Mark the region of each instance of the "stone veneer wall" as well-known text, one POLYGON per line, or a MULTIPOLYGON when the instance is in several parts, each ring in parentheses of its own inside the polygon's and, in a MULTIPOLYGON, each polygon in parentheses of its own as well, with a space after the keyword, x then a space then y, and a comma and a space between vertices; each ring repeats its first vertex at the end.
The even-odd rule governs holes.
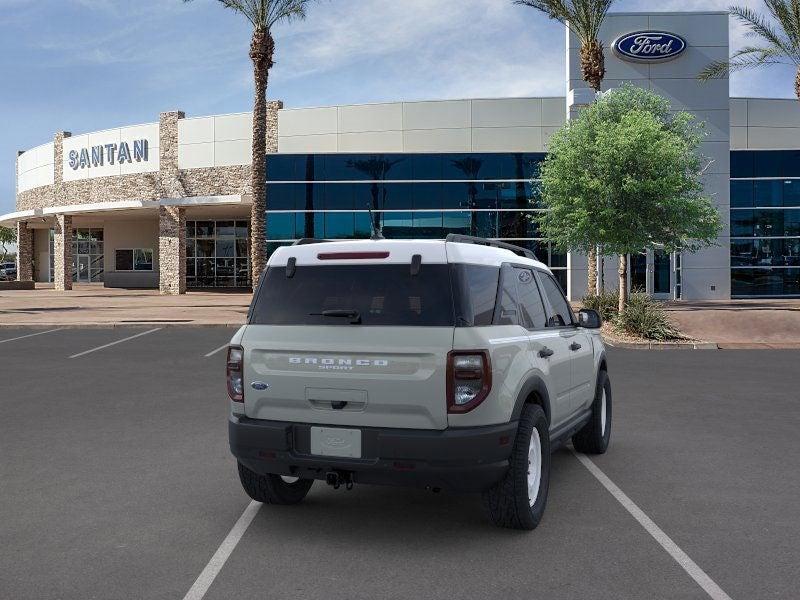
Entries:
POLYGON ((159 206, 159 289, 162 294, 176 295, 185 293, 186 289, 186 228, 185 209, 179 207, 159 206))
POLYGON ((55 220, 54 243, 54 286, 57 291, 71 290, 73 285, 72 276, 72 253, 73 247, 72 240, 73 236, 72 219, 71 215, 57 215, 55 220))
POLYGON ((33 281, 33 260, 34 250, 33 229, 29 228, 25 222, 19 222, 17 225, 17 281, 33 281))

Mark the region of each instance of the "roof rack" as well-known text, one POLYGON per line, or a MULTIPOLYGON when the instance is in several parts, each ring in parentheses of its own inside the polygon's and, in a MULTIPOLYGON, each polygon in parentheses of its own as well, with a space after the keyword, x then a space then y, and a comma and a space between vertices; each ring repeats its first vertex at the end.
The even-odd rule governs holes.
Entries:
POLYGON ((499 248, 509 250, 518 255, 531 259, 536 260, 534 253, 530 250, 522 247, 494 240, 472 236, 451 233, 446 236, 445 242, 465 243, 499 248))
POLYGON ((304 238, 296 241, 291 245, 294 246, 314 244, 331 242, 333 240, 324 239, 308 238, 304 238))

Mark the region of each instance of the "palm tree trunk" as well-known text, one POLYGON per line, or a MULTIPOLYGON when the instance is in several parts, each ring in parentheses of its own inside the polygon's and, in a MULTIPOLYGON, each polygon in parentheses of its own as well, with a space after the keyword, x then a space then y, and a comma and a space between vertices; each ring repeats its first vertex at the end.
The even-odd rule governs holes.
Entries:
POLYGON ((800 68, 798 68, 795 80, 795 90, 796 96, 800 101, 800 68))
POLYGON ((621 314, 627 304, 628 298, 627 275, 627 259, 626 255, 619 255, 619 262, 618 270, 619 278, 619 300, 618 309, 621 314))
MULTIPOLYGON (((603 48, 599 41, 593 40, 582 44, 580 52, 580 56, 581 70, 584 81, 596 92, 601 91, 601 86, 605 73, 603 48)), ((596 248, 592 247, 587 255, 588 261, 587 295, 595 295, 597 292, 597 257, 596 248)))
POLYGON ((588 259, 587 295, 597 295, 597 255, 596 250, 593 246, 590 250, 587 257, 588 259))
POLYGON ((250 51, 250 56, 253 61, 255 92, 253 115, 252 163, 251 174, 252 203, 251 208, 251 275, 253 288, 257 285, 260 276, 266 265, 266 245, 267 234, 265 225, 266 195, 266 97, 269 69, 271 68, 274 49, 274 42, 269 31, 256 29, 253 34, 250 51))
POLYGON ((597 40, 593 40, 582 44, 580 51, 580 61, 582 76, 585 82, 596 92, 601 91, 601 84, 605 75, 604 56, 602 44, 597 40))

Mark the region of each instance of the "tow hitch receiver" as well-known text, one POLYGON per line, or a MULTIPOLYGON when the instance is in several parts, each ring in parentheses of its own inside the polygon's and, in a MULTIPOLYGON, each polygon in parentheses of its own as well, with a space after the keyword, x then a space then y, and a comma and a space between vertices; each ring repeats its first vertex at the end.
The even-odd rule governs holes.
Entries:
POLYGON ((335 489, 339 489, 340 486, 344 485, 347 490, 352 490, 354 483, 352 473, 345 471, 328 471, 325 478, 327 484, 332 486, 335 489))

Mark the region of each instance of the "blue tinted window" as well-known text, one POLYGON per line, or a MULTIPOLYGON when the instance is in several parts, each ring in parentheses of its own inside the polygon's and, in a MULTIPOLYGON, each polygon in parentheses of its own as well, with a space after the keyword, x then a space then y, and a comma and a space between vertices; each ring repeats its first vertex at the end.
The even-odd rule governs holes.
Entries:
POLYGON ((552 248, 549 266, 556 268, 567 268, 567 254, 558 251, 554 248, 552 248))
POLYGON ((754 152, 748 151, 733 151, 730 156, 731 166, 731 177, 736 178, 742 178, 753 177, 754 171, 754 152))
POLYGON ((783 160, 782 161, 782 169, 781 176, 788 177, 795 177, 800 176, 800 150, 787 150, 781 152, 783 160))
POLYGON ((411 159, 412 165, 412 179, 435 180, 442 179, 442 156, 434 154, 423 154, 419 155, 413 155, 411 159))
POLYGON ((470 235, 475 235, 479 237, 496 238, 500 237, 498 218, 498 213, 493 211, 483 211, 472 213, 472 228, 474 232, 470 235))
POLYGON ((732 289, 732 296, 765 296, 796 295, 800 294, 800 269, 733 269, 731 273, 732 289))
MULTIPOLYGON (((442 194, 442 183, 415 183, 412 187, 412 206, 416 209, 439 209, 443 207, 442 194)), ((407 208, 407 205, 397 208, 407 208)))
POLYGON ((469 206, 469 184, 463 183, 443 183, 441 186, 441 197, 442 199, 441 206, 446 209, 463 209, 469 206))
POLYGON ((440 212, 414 212, 412 215, 415 237, 436 239, 445 237, 443 230, 443 214, 440 212))
POLYGON ((783 235, 788 236, 800 236, 800 210, 784 210, 784 224, 783 235))
POLYGON ((354 237, 361 239, 369 238, 372 234, 370 218, 369 213, 357 212, 354 216, 355 220, 354 233, 354 237))
POLYGON ((383 215, 383 222, 384 234, 387 238, 398 239, 406 239, 415 237, 413 227, 413 218, 411 212, 403 212, 395 213, 385 212, 383 215))
POLYGON ((325 185, 325 198, 324 202, 325 210, 353 210, 354 206, 354 186, 362 184, 340 183, 330 183, 325 185))
POLYGON ((753 210, 736 210, 731 212, 731 235, 748 237, 753 235, 753 210))
POLYGON ((753 181, 731 181, 731 207, 752 207, 754 200, 754 188, 753 181))
POLYGON ((785 180, 783 187, 783 206, 790 207, 800 207, 800 180, 785 180))
POLYGON ((320 210, 324 209, 325 192, 326 188, 325 184, 306 183, 298 185, 298 196, 296 200, 297 208, 303 210, 320 210))
POLYGON ((442 163, 442 179, 474 179, 483 178, 483 162, 479 155, 465 154, 445 154, 442 163))
POLYGON ((470 212, 464 211, 466 212, 445 212, 443 215, 443 226, 447 234, 448 233, 453 233, 469 235, 471 232, 472 216, 470 212))
POLYGON ((398 210, 409 209, 414 206, 414 193, 419 185, 425 186, 425 184, 392 183, 390 184, 384 184, 385 204, 385 208, 398 210))
POLYGON ((266 202, 267 210, 295 210, 297 207, 298 185, 294 184, 269 184, 266 189, 266 202))
POLYGON ((521 182, 515 183, 504 183, 500 193, 500 204, 501 208, 514 208, 522 209, 530 207, 531 187, 529 183, 521 182))
POLYGON ((325 213, 324 217, 325 221, 325 237, 331 239, 354 238, 354 217, 353 213, 346 213, 325 213))
POLYGON ((296 181, 295 166, 298 161, 298 157, 294 155, 286 155, 277 154, 273 155, 268 155, 266 160, 267 178, 268 181, 296 181))
POLYGON ((779 180, 760 180, 754 182, 754 206, 782 206, 783 202, 783 181, 779 180))
POLYGON ((778 177, 782 175, 782 166, 783 156, 781 151, 760 151, 754 153, 755 158, 754 175, 757 177, 778 177))
POLYGON ((506 174, 504 178, 519 179, 531 179, 539 177, 540 167, 546 156, 546 153, 527 153, 523 154, 514 154, 514 170, 513 174, 506 174))
POLYGON ((266 218, 267 239, 294 239, 295 214, 291 213, 267 213, 266 218))
POLYGON ((309 155, 298 155, 295 170, 295 175, 299 181, 322 181, 326 179, 325 172, 325 155, 320 155, 311 154, 309 155))
POLYGON ((295 236, 297 239, 306 238, 325 238, 324 217, 324 213, 304 212, 299 212, 295 214, 295 236))

